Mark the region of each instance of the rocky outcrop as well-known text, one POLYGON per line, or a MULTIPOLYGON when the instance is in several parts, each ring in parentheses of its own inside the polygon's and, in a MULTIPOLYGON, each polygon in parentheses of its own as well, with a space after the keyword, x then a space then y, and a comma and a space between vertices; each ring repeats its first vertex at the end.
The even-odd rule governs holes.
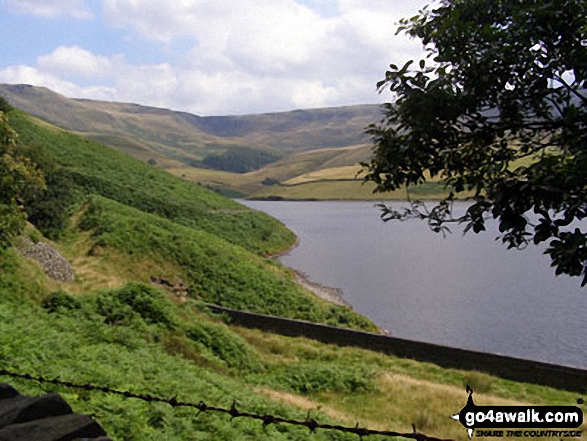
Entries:
POLYGON ((163 277, 159 276, 151 276, 151 283, 155 286, 161 288, 167 287, 171 289, 175 295, 181 299, 185 299, 189 296, 190 288, 180 277, 175 284, 171 282, 167 279, 163 277))
POLYGON ((21 395, 11 386, 7 384, 0 384, 0 441, 112 441, 106 434, 100 425, 89 416, 73 413, 71 408, 60 395, 52 393, 37 397, 29 397, 21 395))
POLYGON ((32 259, 39 263, 47 275, 53 279, 62 282, 74 282, 74 272, 72 267, 66 259, 54 248, 50 245, 40 241, 35 244, 28 238, 23 238, 24 245, 17 250, 24 256, 32 259))

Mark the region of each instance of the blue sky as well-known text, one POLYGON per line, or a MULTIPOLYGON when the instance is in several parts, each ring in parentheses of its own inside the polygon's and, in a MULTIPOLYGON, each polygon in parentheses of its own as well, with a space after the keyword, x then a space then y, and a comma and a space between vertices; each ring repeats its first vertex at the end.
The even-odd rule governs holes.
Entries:
POLYGON ((385 99, 374 88, 390 63, 400 64, 412 58, 421 58, 423 54, 420 44, 401 35, 395 37, 396 22, 403 17, 410 17, 426 4, 425 0, 68 0, 0 0, 0 37, 3 42, 0 59, 0 83, 22 83, 44 86, 70 97, 129 102, 187 111, 202 115, 240 114, 380 102, 385 99))

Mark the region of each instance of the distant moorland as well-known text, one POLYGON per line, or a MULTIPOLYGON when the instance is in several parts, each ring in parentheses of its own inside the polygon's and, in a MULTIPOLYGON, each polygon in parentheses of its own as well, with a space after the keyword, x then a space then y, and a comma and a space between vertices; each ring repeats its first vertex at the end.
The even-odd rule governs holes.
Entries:
MULTIPOLYGON (((21 85, 0 85, 0 95, 16 106, 46 121, 90 139, 98 141, 192 182, 201 184, 231 197, 290 199, 406 199, 405 191, 383 194, 373 194, 374 185, 363 183, 358 173, 362 170, 359 163, 368 160, 370 153, 369 140, 363 132, 366 126, 381 119, 381 109, 376 105, 361 105, 345 107, 305 110, 266 114, 202 117, 187 113, 137 105, 66 98, 46 88, 21 85)), ((431 183, 415 192, 418 198, 439 198, 443 193, 441 184, 431 183)))

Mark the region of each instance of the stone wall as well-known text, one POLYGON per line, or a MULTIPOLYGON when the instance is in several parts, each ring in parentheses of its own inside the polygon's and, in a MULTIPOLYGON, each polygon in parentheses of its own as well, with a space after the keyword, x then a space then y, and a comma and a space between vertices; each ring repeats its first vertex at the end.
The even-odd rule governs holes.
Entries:
POLYGON ((236 310, 207 303, 208 308, 214 312, 226 314, 234 324, 246 327, 255 328, 288 336, 296 337, 301 336, 327 343, 343 346, 353 346, 426 362, 430 362, 443 367, 479 371, 514 381, 533 383, 583 393, 587 392, 587 370, 480 352, 447 347, 433 344, 413 341, 387 336, 290 319, 236 310))

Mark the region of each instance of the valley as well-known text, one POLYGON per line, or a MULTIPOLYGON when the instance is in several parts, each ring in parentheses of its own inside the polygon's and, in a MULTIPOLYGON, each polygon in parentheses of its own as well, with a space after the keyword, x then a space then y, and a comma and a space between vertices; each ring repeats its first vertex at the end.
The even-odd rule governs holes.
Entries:
MULTIPOLYGON (((14 108, 8 115, 9 124, 18 135, 17 154, 36 164, 45 176, 46 188, 42 194, 23 198, 24 207, 31 207, 27 226, 0 255, 0 366, 4 369, 68 381, 87 383, 228 407, 235 401, 240 410, 304 420, 308 414, 319 421, 411 432, 413 423, 420 432, 445 438, 465 439, 465 430, 447 417, 465 404, 465 384, 474 387, 479 403, 569 404, 578 393, 501 379, 484 373, 447 368, 351 347, 341 347, 239 327, 225 317, 211 313, 206 302, 249 311, 355 329, 377 332, 375 324, 347 307, 327 303, 295 282, 295 274, 268 257, 293 246, 297 238, 279 221, 119 151, 14 108), (49 245, 68 261, 74 273, 74 282, 52 280, 35 261, 17 252, 28 243, 49 245), (181 290, 152 281, 164 279, 181 290)), ((281 424, 264 428, 259 422, 172 408, 162 403, 148 404, 122 397, 39 384, 29 381, 3 378, 24 394, 35 395, 58 391, 77 412, 93 415, 113 440, 201 439, 206 440, 351 440, 357 437, 326 430, 309 435, 307 429, 281 424)), ((321 151, 321 169, 296 161, 297 175, 283 169, 280 179, 293 188, 324 179, 342 182, 354 173, 347 163, 364 153, 353 146, 314 150, 296 156, 309 155, 312 164, 321 151)))

